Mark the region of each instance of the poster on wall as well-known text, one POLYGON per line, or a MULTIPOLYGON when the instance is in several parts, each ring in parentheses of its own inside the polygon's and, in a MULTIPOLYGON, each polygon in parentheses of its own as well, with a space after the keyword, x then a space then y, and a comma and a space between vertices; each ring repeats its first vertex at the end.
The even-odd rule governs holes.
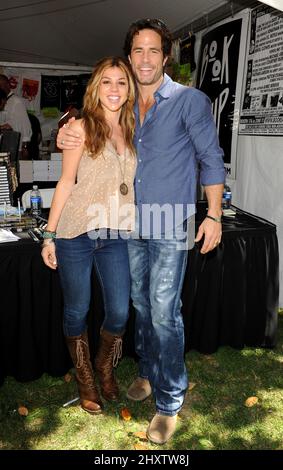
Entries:
POLYGON ((60 108, 60 77, 51 75, 42 75, 41 82, 41 102, 40 104, 41 108, 60 108))
POLYGON ((239 133, 249 135, 283 135, 283 52, 282 48, 283 42, 283 15, 266 5, 262 5, 252 10, 249 31, 249 45, 246 65, 245 82, 245 87, 240 115, 239 133))
POLYGON ((19 69, 7 67, 8 68, 4 68, 4 74, 8 77, 11 89, 17 96, 21 97, 25 105, 27 110, 33 112, 31 113, 39 114, 40 110, 40 86, 41 78, 40 73, 35 70, 23 69, 19 69))
POLYGON ((230 19, 228 19, 207 30, 202 37, 199 59, 199 63, 196 87, 208 95, 211 100, 213 113, 219 137, 220 144, 224 152, 224 162, 227 175, 235 179, 236 165, 237 137, 238 133, 238 120, 241 96, 242 79, 244 67, 244 58, 247 36, 248 21, 249 13, 247 9, 230 19))
POLYGON ((79 108, 80 96, 80 85, 78 76, 62 76, 61 79, 61 86, 60 90, 61 98, 60 110, 64 112, 73 107, 79 108))

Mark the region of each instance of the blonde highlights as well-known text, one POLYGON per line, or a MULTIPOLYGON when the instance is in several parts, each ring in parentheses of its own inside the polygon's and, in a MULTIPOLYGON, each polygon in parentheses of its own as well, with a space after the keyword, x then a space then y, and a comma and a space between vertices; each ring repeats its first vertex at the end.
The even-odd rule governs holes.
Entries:
POLYGON ((82 115, 85 132, 85 147, 92 157, 96 158, 104 149, 106 142, 110 137, 111 130, 106 121, 103 109, 100 103, 99 96, 99 87, 105 70, 112 67, 117 67, 125 73, 128 84, 128 98, 122 107, 119 123, 122 129, 126 145, 134 155, 135 151, 133 144, 133 138, 135 126, 134 108, 135 96, 135 84, 133 75, 129 65, 123 58, 117 57, 106 57, 96 63, 91 77, 88 83, 84 98, 82 115))

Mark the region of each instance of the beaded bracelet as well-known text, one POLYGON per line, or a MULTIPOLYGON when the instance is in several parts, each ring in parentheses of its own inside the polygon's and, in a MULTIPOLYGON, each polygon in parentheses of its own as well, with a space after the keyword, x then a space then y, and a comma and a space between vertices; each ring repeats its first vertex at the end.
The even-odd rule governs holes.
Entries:
POLYGON ((56 233, 57 232, 53 231, 44 230, 42 235, 43 237, 43 239, 55 239, 56 237, 56 233))

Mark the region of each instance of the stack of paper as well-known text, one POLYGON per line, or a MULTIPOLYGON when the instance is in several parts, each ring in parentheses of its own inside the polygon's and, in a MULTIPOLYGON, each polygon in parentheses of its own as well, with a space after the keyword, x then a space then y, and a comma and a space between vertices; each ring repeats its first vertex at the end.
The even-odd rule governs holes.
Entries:
POLYGON ((51 181, 58 181, 60 178, 62 171, 62 161, 58 161, 54 160, 49 162, 49 169, 48 180, 51 181))
POLYGON ((8 153, 1 153, 0 156, 0 204, 2 204, 6 203, 11 204, 12 202, 12 180, 10 162, 10 157, 8 153))
POLYGON ((33 161, 21 160, 19 162, 20 182, 23 183, 32 183, 33 181, 33 161))
POLYGON ((17 241, 21 238, 15 235, 9 230, 4 229, 0 229, 0 243, 4 243, 8 242, 17 241))
POLYGON ((37 160, 39 161, 33 161, 33 180, 36 181, 47 181, 49 180, 48 176, 49 172, 49 163, 47 160, 43 161, 37 160))

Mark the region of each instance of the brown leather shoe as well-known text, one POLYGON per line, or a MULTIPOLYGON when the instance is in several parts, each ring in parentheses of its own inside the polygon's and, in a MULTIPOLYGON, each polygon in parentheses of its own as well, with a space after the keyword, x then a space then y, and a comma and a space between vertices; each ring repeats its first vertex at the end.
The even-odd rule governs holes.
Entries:
POLYGON ((126 397, 131 400, 136 401, 143 401, 151 395, 152 391, 151 386, 149 380, 138 376, 130 386, 127 392, 126 397))
POLYGON ((146 434, 148 439, 152 442, 160 445, 164 444, 171 438, 175 431, 176 427, 177 419, 177 415, 171 416, 163 415, 156 413, 148 427, 146 434))

